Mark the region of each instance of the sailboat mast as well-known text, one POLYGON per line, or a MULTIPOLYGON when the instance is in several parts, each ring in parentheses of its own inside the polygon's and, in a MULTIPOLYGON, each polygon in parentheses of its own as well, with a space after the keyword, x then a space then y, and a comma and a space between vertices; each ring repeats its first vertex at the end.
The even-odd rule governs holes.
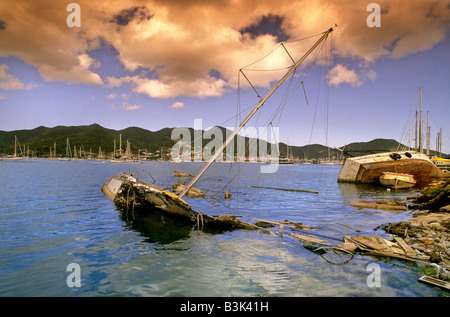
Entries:
POLYGON ((418 113, 416 109, 415 116, 415 140, 414 138, 415 142, 415 146, 414 150, 417 151, 418 149, 417 144, 418 146, 418 132, 417 125, 418 113))
POLYGON ((298 67, 317 47, 321 42, 327 38, 329 34, 333 31, 333 27, 324 32, 320 39, 306 52, 303 56, 278 82, 260 101, 252 111, 230 135, 217 151, 212 156, 202 169, 192 180, 186 187, 179 195, 179 198, 182 198, 198 180, 204 173, 218 156, 223 154, 223 150, 234 138, 237 134, 245 125, 251 118, 267 100, 281 85, 298 67))
POLYGON ((427 123, 426 140, 426 153, 429 157, 430 153, 430 135, 429 118, 429 111, 427 111, 427 123))
POLYGON ((422 122, 422 87, 420 87, 420 113, 419 130, 419 152, 422 153, 423 153, 423 141, 422 122))

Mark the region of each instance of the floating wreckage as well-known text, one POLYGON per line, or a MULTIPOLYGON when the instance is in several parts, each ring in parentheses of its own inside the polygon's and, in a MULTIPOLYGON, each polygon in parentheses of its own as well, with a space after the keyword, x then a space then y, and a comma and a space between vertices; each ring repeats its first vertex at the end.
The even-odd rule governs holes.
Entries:
MULTIPOLYGON (((189 198, 195 198, 206 197, 206 195, 202 190, 195 188, 191 187, 189 190, 186 194, 189 198)), ((186 185, 179 183, 176 184, 172 186, 172 191, 176 194, 178 195, 179 194, 186 188, 186 185)))
POLYGON ((413 151, 403 151, 394 153, 390 152, 381 153, 355 157, 350 157, 346 158, 338 176, 337 182, 364 183, 380 183, 380 178, 384 172, 398 173, 411 175, 415 181, 414 187, 420 188, 427 185, 433 181, 445 178, 445 173, 440 169, 430 160, 426 154, 413 151))
POLYGON ((188 177, 194 177, 194 176, 182 171, 175 171, 174 174, 175 177, 183 178, 188 177))
POLYGON ((359 208, 369 208, 376 209, 395 210, 400 210, 404 211, 408 209, 407 208, 406 203, 394 201, 377 200, 379 201, 354 201, 350 202, 350 205, 359 208))

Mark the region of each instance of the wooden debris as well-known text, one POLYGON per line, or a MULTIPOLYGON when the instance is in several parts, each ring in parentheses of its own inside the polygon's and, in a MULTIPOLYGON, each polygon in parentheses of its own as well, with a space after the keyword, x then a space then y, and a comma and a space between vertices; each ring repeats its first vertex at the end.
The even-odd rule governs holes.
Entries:
MULTIPOLYGON (((270 226, 277 226, 281 230, 288 228, 292 230, 297 231, 301 228, 308 230, 319 227, 314 227, 301 224, 303 223, 296 223, 286 220, 278 222, 254 218, 251 220, 256 222, 257 225, 263 228, 266 228, 270 226)), ((322 239, 316 236, 308 234, 300 234, 295 232, 289 231, 283 231, 283 233, 287 234, 294 238, 294 239, 299 240, 303 242, 317 244, 330 246, 330 242, 322 239)))
POLYGON ((299 192, 311 193, 318 194, 318 191, 308 190, 293 189, 281 188, 272 187, 254 186, 250 186, 248 187, 256 188, 267 189, 280 190, 284 191, 299 192))
POLYGON ((224 195, 224 199, 228 200, 232 200, 232 197, 229 191, 225 191, 224 195))
POLYGON ((379 251, 385 251, 389 250, 389 247, 382 237, 376 236, 358 236, 351 239, 369 248, 379 251))
POLYGON ((344 249, 345 243, 353 243, 356 247, 355 252, 359 251, 369 255, 374 255, 378 256, 391 257, 407 260, 419 262, 428 264, 431 262, 421 259, 417 258, 414 253, 414 257, 408 248, 408 252, 400 245, 395 242, 387 240, 381 237, 377 236, 366 236, 354 237, 344 236, 344 244, 338 246, 344 249))
POLYGON ((353 201, 349 204, 352 206, 360 208, 368 208, 379 209, 398 210, 407 210, 407 207, 405 203, 398 202, 382 201, 353 201))
POLYGON ((315 236, 310 235, 298 234, 299 233, 288 232, 288 234, 294 238, 303 242, 320 244, 321 245, 331 245, 330 242, 326 241, 315 236))
POLYGON ((345 242, 336 246, 337 247, 341 249, 343 249, 353 253, 356 251, 357 247, 356 245, 350 242, 345 242))
POLYGON ((191 175, 185 172, 179 171, 175 171, 174 174, 175 177, 193 177, 193 175, 191 175))
POLYGON ((289 227, 293 230, 295 231, 304 230, 318 229, 321 227, 315 227, 307 225, 305 225, 301 223, 297 223, 286 220, 280 221, 279 222, 266 220, 255 218, 253 218, 252 221, 256 221, 262 225, 263 226, 265 225, 263 224, 268 224, 272 226, 279 226, 280 229, 283 229, 284 225, 289 227))
POLYGON ((416 252, 408 245, 407 245, 405 241, 400 237, 395 236, 394 239, 403 249, 408 257, 415 258, 416 256, 416 252))
POLYGON ((422 276, 422 277, 418 279, 418 281, 426 284, 439 287, 446 290, 450 291, 450 282, 447 282, 433 277, 427 276, 422 276))
MULTIPOLYGON (((187 196, 190 198, 194 198, 205 197, 207 196, 200 190, 201 189, 191 188, 186 195, 187 196)), ((186 187, 184 184, 178 183, 172 186, 172 188, 173 192, 177 194, 178 194, 183 191, 186 187)))

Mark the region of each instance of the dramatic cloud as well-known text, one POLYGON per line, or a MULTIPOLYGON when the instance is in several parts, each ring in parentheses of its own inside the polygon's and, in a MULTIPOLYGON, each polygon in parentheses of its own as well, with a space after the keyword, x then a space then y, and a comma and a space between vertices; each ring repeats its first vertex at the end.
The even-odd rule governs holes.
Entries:
POLYGON ((142 21, 149 20, 152 16, 153 15, 149 14, 148 9, 144 6, 140 6, 142 7, 134 7, 120 11, 119 14, 114 15, 113 19, 110 21, 112 22, 122 26, 126 26, 131 21, 135 19, 136 19, 140 22, 142 21))
MULTIPOLYGON (((122 1, 117 0, 99 1, 80 0, 82 28, 71 28, 66 25, 67 3, 55 0, 29 1, 19 0, 2 0, 0 4, 0 56, 16 56, 36 67, 45 80, 114 86, 129 85, 134 92, 157 98, 171 98, 182 95, 203 98, 220 95, 237 86, 237 75, 240 68, 253 62, 275 48, 278 41, 303 38, 322 32, 337 23, 338 27, 332 34, 334 54, 342 58, 351 58, 370 65, 380 58, 400 58, 417 52, 429 50, 444 39, 450 23, 449 0, 434 1, 411 0, 377 1, 381 8, 381 28, 371 28, 366 25, 368 3, 351 0, 325 0, 311 1, 305 0, 213 1, 193 0, 189 1, 169 0, 144 1, 140 0, 122 1), (101 47, 102 42, 112 46, 118 51, 117 58, 128 71, 135 72, 122 77, 101 78, 97 62, 89 55, 92 50, 101 47)), ((375 73, 355 74, 343 65, 337 65, 329 76, 333 84, 348 83, 357 87, 363 79, 375 79, 375 73)), ((268 86, 270 82, 279 77, 276 73, 260 73, 254 84, 260 86, 268 86)), ((274 58, 266 65, 272 68, 285 67, 291 62, 285 54, 274 58)), ((294 58, 298 58, 297 52, 293 51, 294 58)))

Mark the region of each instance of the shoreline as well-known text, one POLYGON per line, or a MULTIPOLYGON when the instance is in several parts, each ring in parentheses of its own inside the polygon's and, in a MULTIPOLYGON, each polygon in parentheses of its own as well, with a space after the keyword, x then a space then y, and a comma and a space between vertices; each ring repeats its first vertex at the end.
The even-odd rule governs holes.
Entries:
MULTIPOLYGON (((396 223, 390 223, 381 227, 386 233, 402 238, 416 253, 416 258, 422 260, 429 262, 450 270, 450 176, 444 180, 435 182, 420 190, 420 195, 407 198, 413 202, 408 209, 414 211, 410 220, 396 223)), ((447 274, 443 275, 440 279, 450 281, 450 272, 447 271, 447 274)))

